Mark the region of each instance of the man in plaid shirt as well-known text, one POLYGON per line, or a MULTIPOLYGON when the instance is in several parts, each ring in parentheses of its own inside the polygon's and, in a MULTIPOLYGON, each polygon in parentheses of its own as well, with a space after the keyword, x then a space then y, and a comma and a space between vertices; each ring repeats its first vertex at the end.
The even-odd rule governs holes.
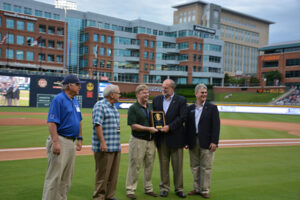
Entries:
POLYGON ((92 149, 94 153, 94 157, 96 166, 95 187, 93 198, 95 200, 117 200, 114 197, 116 189, 119 168, 120 160, 121 147, 120 142, 120 117, 119 113, 114 104, 119 101, 120 93, 119 87, 115 85, 108 85, 104 90, 103 94, 105 98, 94 105, 92 119, 93 117, 93 128, 92 149))

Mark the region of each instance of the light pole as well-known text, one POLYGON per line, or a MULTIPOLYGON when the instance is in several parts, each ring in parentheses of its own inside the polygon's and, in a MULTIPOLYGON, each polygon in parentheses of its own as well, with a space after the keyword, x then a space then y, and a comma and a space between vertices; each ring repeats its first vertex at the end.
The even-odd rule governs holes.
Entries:
POLYGON ((67 37, 66 26, 66 22, 67 10, 77 10, 77 4, 74 2, 69 1, 65 0, 55 0, 55 8, 65 9, 64 10, 64 53, 63 70, 63 74, 65 74, 66 70, 66 58, 67 51, 66 51, 68 46, 67 43, 67 37))

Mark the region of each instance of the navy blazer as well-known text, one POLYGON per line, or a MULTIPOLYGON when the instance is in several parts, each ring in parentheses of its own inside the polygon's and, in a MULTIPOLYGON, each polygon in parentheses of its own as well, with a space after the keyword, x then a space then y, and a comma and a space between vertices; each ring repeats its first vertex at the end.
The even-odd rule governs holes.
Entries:
MULTIPOLYGON (((220 132, 220 123, 219 112, 217 106, 207 102, 205 102, 200 118, 198 126, 198 132, 199 130, 198 137, 199 143, 201 148, 208 149, 209 149, 210 143, 214 143, 218 145, 220 132)), ((188 105, 187 111, 188 113, 186 125, 186 136, 185 141, 187 146, 188 145, 190 149, 194 148, 196 139, 197 139, 196 135, 195 120, 195 112, 196 106, 197 105, 193 104, 189 106, 188 105)))
MULTIPOLYGON (((170 131, 167 133, 160 132, 156 133, 154 138, 155 140, 156 146, 159 147, 162 139, 166 136, 166 143, 169 148, 182 148, 185 146, 184 127, 184 122, 186 121, 187 113, 186 99, 183 97, 175 94, 173 97, 169 107, 166 113, 165 112, 166 121, 166 125, 169 125, 170 131)), ((160 96, 155 97, 152 102, 153 102, 153 110, 156 111, 163 111, 163 100, 164 96, 160 94, 160 96)))

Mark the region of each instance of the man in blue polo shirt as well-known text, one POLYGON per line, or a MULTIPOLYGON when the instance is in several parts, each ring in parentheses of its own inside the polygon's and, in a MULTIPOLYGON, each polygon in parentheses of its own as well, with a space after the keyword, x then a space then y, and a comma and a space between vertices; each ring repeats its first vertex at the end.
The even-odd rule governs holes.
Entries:
POLYGON ((42 200, 67 200, 67 194, 71 186, 75 159, 75 150, 80 151, 82 147, 82 128, 81 122, 82 118, 80 110, 80 106, 75 96, 79 94, 81 87, 79 79, 73 75, 67 75, 63 81, 62 92, 55 96, 50 105, 48 116, 48 124, 50 135, 47 140, 48 167, 45 179, 42 200), (77 143, 75 146, 75 141, 77 138, 77 143))

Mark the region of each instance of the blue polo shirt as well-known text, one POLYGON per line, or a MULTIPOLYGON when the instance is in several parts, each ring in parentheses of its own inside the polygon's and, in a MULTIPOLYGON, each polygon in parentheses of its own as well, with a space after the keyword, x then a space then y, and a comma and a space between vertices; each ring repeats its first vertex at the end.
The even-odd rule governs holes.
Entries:
POLYGON ((82 118, 80 110, 80 105, 76 98, 74 97, 72 101, 70 99, 63 90, 62 92, 55 96, 51 102, 48 115, 48 122, 52 122, 56 123, 57 127, 57 133, 64 136, 72 137, 76 137, 79 135, 80 131, 80 122, 82 118))

